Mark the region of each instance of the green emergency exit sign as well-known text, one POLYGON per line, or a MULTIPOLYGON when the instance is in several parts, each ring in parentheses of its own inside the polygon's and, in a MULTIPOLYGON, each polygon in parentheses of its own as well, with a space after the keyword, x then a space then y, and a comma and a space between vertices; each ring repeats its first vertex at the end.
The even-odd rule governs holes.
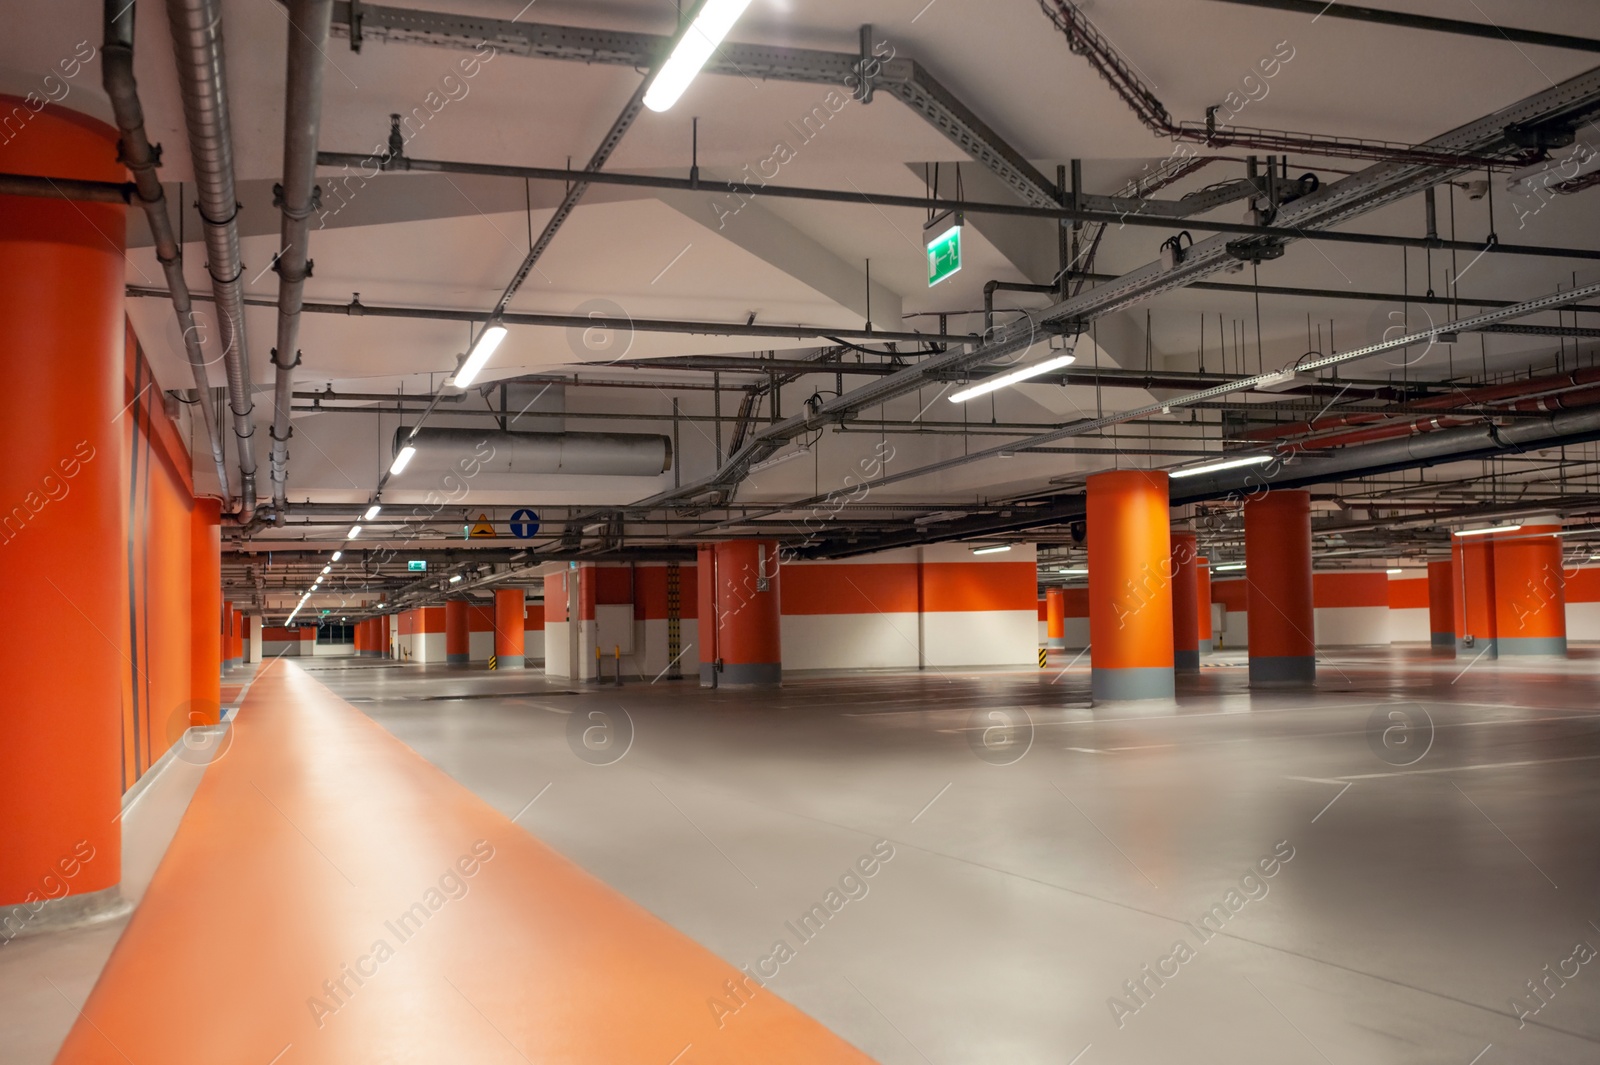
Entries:
POLYGON ((960 217, 947 214, 939 217, 925 229, 929 287, 933 287, 959 271, 962 265, 962 226, 960 217))
POLYGON ((425 572, 427 569, 427 560, 408 560, 408 571, 413 572, 425 572))

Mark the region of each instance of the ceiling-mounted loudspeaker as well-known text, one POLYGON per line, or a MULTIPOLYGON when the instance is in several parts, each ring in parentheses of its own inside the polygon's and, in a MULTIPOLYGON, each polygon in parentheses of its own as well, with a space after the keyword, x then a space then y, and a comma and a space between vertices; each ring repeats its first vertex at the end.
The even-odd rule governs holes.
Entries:
POLYGON ((1074 545, 1082 546, 1087 544, 1087 526, 1086 521, 1075 521, 1069 524, 1069 534, 1074 545))

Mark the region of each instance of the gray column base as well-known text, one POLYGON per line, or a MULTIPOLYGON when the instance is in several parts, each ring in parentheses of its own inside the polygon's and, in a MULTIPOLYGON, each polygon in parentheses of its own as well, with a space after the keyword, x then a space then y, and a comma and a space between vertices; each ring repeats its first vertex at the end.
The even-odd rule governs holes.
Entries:
POLYGON ((705 688, 712 688, 717 687, 715 663, 701 662, 699 668, 700 687, 705 688))
POLYGON ((470 664, 470 654, 446 654, 446 665, 466 665, 470 664))
POLYGON ((1249 681, 1251 685, 1303 685, 1313 683, 1316 679, 1315 656, 1250 656, 1249 661, 1249 681))
POLYGON ((1168 667, 1114 669, 1096 668, 1091 669, 1091 696, 1094 703, 1157 699, 1173 700, 1175 694, 1174 671, 1168 667))
POLYGON ((1198 673, 1200 669, 1200 650, 1174 650, 1174 671, 1181 673, 1198 673))
POLYGON ((1211 653, 1214 649, 1214 640, 1203 639, 1198 641, 1198 652, 1202 654, 1211 653))
POLYGON ((117 919, 131 912, 134 906, 122 896, 119 885, 99 891, 0 907, 0 945, 13 938, 92 925, 117 919))
POLYGON ((773 688, 781 686, 782 672, 781 663, 734 664, 724 663, 718 682, 720 687, 750 687, 773 688))
POLYGON ((1045 647, 1049 650, 1065 650, 1067 645, 1065 637, 1056 638, 1052 637, 1047 639, 1045 647))
POLYGON ((1458 657, 1496 659, 1498 655, 1498 643, 1497 639, 1478 640, 1470 646, 1463 640, 1458 637, 1455 642, 1455 649, 1458 657))
POLYGON ((1567 637, 1500 637, 1497 641, 1497 651, 1500 656, 1527 655, 1564 657, 1567 653, 1567 637))
POLYGON ((501 655, 497 657, 497 668, 500 670, 521 670, 525 668, 525 656, 517 656, 501 655))
POLYGON ((1433 632, 1431 635, 1431 646, 1436 649, 1449 649, 1454 650, 1456 647, 1456 635, 1452 632, 1433 632))

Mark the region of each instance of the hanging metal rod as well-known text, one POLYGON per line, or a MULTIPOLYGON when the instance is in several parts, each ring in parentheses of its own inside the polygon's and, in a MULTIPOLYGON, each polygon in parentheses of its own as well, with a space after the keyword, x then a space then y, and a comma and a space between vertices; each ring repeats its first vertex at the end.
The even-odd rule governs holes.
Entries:
POLYGON ((1326 17, 1370 22, 1391 26, 1477 37, 1499 41, 1589 52, 1600 52, 1600 40, 1563 34, 1513 28, 1454 19, 1442 18, 1320 0, 1216 0, 1227 3, 1326 17))

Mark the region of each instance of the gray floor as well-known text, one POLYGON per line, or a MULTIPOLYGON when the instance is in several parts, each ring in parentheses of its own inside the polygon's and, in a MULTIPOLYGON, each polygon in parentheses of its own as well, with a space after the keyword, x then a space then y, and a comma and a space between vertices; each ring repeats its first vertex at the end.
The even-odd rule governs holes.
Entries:
POLYGON ((1594 649, 1563 662, 1470 663, 1379 649, 1325 656, 1316 693, 1248 694, 1239 655, 1220 655, 1181 687, 1176 707, 1089 710, 1085 664, 1039 672, 963 672, 791 677, 780 693, 702 692, 692 681, 571 690, 538 675, 319 661, 306 667, 426 757, 595 875, 736 965, 756 964, 785 939, 795 952, 769 985, 885 1064, 1236 1062, 1453 1065, 1600 1061, 1600 966, 1581 960, 1600 945, 1600 730, 1594 649), (894 854, 808 942, 789 929, 880 839, 894 854), (1222 933, 1202 936, 1193 925, 1220 904, 1222 933), (1253 876, 1260 860, 1292 851, 1270 879, 1253 876))

